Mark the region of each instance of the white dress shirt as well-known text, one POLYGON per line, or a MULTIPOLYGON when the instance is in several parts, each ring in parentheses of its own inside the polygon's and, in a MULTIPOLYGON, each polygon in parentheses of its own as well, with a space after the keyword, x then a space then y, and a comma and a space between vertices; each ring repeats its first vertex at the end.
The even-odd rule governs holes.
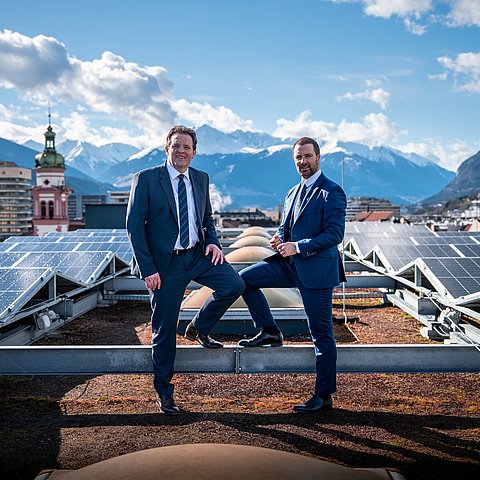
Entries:
MULTIPOLYGON (((189 244, 188 248, 192 248, 199 240, 196 224, 196 212, 192 186, 189 176, 189 168, 183 173, 184 177, 184 182, 186 187, 187 201, 189 216, 189 244)), ((179 212, 178 189, 179 178, 178 177, 181 173, 176 170, 172 165, 167 162, 166 166, 169 174, 175 200, 177 213, 177 220, 179 223, 179 212)), ((174 249, 183 249, 180 243, 180 234, 178 234, 174 249)), ((180 230, 180 224, 179 226, 179 232, 180 230)))

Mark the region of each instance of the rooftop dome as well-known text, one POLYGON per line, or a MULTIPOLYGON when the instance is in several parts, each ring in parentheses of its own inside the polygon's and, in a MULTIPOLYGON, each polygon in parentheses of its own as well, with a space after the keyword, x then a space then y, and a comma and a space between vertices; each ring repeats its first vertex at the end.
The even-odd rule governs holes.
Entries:
POLYGON ((266 238, 270 239, 272 235, 265 229, 263 227, 257 226, 253 226, 245 229, 237 238, 242 238, 246 236, 250 236, 252 235, 259 236, 263 236, 266 238))
POLYGON ((263 236, 255 235, 250 235, 239 239, 232 243, 229 247, 232 248, 236 248, 250 246, 255 246, 270 247, 269 240, 263 236))
POLYGON ((275 253, 271 248, 267 248, 262 246, 248 246, 237 248, 224 256, 230 262, 242 262, 249 263, 262 261, 265 258, 275 253))
MULTIPOLYGON (((262 290, 271 308, 303 308, 303 304, 302 299, 298 291, 294 288, 263 288, 262 290)), ((209 288, 204 286, 190 294, 185 300, 181 309, 196 309, 200 308, 213 291, 209 288)), ((247 308, 241 296, 232 304, 231 308, 247 308)))

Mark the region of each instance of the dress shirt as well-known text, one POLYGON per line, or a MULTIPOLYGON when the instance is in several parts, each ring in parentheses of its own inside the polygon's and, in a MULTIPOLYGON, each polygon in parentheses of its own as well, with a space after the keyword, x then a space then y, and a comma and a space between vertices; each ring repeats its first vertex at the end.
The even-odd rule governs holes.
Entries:
MULTIPOLYGON (((183 174, 186 188, 189 217, 189 238, 190 242, 188 248, 192 248, 199 240, 196 224, 196 212, 192 186, 189 176, 189 168, 183 174)), ((176 170, 172 165, 167 162, 166 166, 170 177, 176 205, 177 215, 177 220, 179 223, 179 212, 178 189, 178 185, 179 181, 178 177, 181 173, 176 170)), ((174 249, 183 249, 180 243, 180 235, 178 235, 174 249)), ((180 230, 180 223, 179 225, 179 232, 180 230)))

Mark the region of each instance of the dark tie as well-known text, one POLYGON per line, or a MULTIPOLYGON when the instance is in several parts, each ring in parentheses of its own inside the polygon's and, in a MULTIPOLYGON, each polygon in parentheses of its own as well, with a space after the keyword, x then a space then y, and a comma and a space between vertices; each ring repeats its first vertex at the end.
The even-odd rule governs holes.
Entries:
POLYGON ((184 174, 180 174, 178 177, 179 180, 178 185, 178 194, 179 210, 180 232, 180 244, 184 249, 188 248, 189 244, 189 226, 188 209, 186 188, 184 178, 184 174))
POLYGON ((306 193, 306 183, 304 182, 299 196, 295 205, 293 221, 296 221, 302 203, 305 197, 306 193))

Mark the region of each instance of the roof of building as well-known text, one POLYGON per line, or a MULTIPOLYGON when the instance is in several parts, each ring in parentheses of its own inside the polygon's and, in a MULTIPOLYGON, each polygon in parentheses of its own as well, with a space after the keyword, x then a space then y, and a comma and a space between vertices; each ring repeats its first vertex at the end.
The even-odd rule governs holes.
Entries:
POLYGON ((385 221, 391 219, 394 215, 394 211, 363 211, 356 215, 353 220, 356 221, 365 221, 378 222, 385 221))

